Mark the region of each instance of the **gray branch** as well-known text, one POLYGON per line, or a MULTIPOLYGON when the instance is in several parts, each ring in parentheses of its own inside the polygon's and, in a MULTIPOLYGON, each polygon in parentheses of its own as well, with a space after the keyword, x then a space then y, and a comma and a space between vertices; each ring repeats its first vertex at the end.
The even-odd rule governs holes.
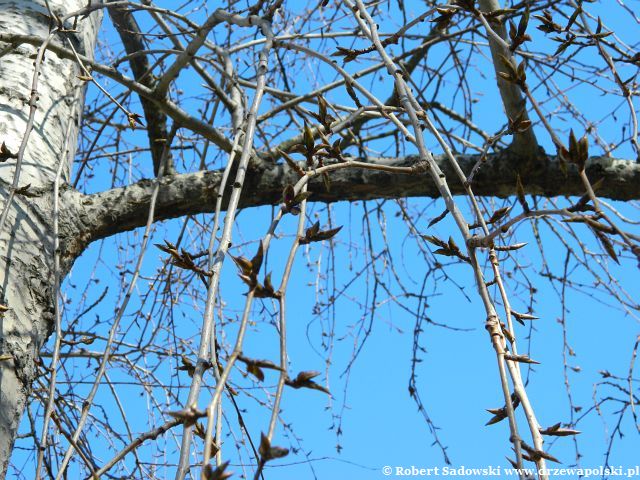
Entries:
MULTIPOLYGON (((152 88, 153 81, 150 62, 145 52, 144 37, 131 11, 125 7, 108 7, 109 14, 129 57, 129 64, 134 75, 135 80, 146 87, 152 88)), ((157 105, 144 96, 140 95, 140 100, 147 125, 147 133, 153 161, 154 172, 157 176, 160 167, 161 159, 167 137, 167 117, 157 105)), ((169 155, 165 164, 165 172, 173 171, 173 161, 169 155)))
MULTIPOLYGON (((516 119, 520 114, 523 121, 529 119, 526 109, 526 103, 518 86, 500 77, 498 73, 506 70, 502 63, 501 56, 508 58, 513 58, 512 53, 497 42, 492 36, 487 33, 488 39, 498 87, 504 107, 506 115, 511 119, 516 119)), ((536 150, 538 144, 532 127, 522 132, 516 134, 511 149, 523 156, 527 155, 536 150)), ((502 9, 499 0, 479 0, 479 6, 485 12, 491 12, 502 9)), ((502 23, 493 25, 494 31, 505 41, 507 37, 506 30, 502 23)))
MULTIPOLYGON (((574 166, 568 164, 566 176, 556 156, 543 155, 529 171, 518 170, 516 154, 505 151, 488 157, 474 178, 472 186, 474 193, 479 196, 509 197, 515 194, 516 177, 519 173, 527 194, 550 197, 565 196, 580 196, 584 194, 583 185, 574 166)), ((86 196, 74 190, 68 190, 66 204, 74 206, 83 244, 141 226, 146 221, 154 180, 143 180, 133 185, 86 196)), ((311 201, 331 202, 412 197, 438 197, 437 190, 427 173, 399 174, 359 168, 347 168, 331 172, 331 190, 327 191, 319 177, 310 181, 311 201)), ((214 212, 222 171, 201 171, 194 173, 171 175, 162 178, 156 209, 156 220, 160 221, 191 214, 214 212)), ((593 156, 587 163, 586 172, 593 184, 602 180, 596 193, 601 197, 616 200, 640 199, 640 164, 633 161, 593 156)), ((249 170, 240 203, 241 208, 280 204, 283 188, 288 184, 294 184, 300 177, 286 165, 273 165, 268 167, 254 167, 249 170)), ((393 159, 368 159, 369 163, 397 166, 413 166, 417 160, 416 156, 393 159)), ((463 170, 469 173, 478 160, 478 155, 458 155, 457 159, 463 170)), ((436 159, 448 179, 455 179, 455 174, 443 155, 436 159)), ((454 194, 464 194, 463 185, 457 180, 451 180, 449 187, 454 194)), ((224 192, 223 205, 227 202, 232 186, 224 192)))

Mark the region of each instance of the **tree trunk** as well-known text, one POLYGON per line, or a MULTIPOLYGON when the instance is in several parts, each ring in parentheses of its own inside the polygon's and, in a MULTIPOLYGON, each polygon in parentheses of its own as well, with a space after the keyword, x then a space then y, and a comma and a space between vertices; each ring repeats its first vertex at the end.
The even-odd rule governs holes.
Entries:
MULTIPOLYGON (((53 328, 53 256, 54 234, 52 226, 53 186, 57 170, 63 161, 61 183, 68 181, 77 140, 79 119, 82 111, 82 82, 77 77, 80 69, 71 61, 62 59, 50 52, 46 52, 37 80, 37 97, 32 97, 34 70, 34 57, 38 49, 24 43, 0 57, 0 142, 5 144, 5 161, 0 164, 0 210, 8 209, 8 214, 0 233, 0 303, 8 308, 0 318, 0 480, 5 476, 17 430, 35 378, 39 352, 53 328), (17 186, 22 187, 30 184, 26 194, 16 193, 12 201, 8 202, 16 174, 16 156, 24 139, 33 105, 34 121, 23 153, 17 186)), ((0 32, 33 35, 46 39, 49 35, 50 15, 44 2, 30 1, 0 0, 0 32)), ((78 23, 79 33, 56 34, 51 42, 71 44, 80 54, 92 55, 101 15, 96 11, 89 19, 78 23)), ((86 0, 48 1, 52 11, 58 18, 86 6, 86 0)), ((64 217, 67 210, 63 204, 60 219, 60 239, 74 235, 73 229, 74 219, 64 217)), ((75 255, 63 259, 63 275, 74 259, 75 255)), ((73 26, 70 19, 64 27, 73 26)))

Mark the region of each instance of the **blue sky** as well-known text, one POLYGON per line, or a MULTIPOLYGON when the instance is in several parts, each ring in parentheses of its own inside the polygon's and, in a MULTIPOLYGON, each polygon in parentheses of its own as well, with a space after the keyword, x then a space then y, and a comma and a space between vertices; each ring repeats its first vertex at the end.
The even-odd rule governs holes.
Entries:
MULTIPOLYGON (((286 389, 282 407, 282 420, 272 443, 299 450, 267 466, 265 479, 332 478, 383 479, 382 466, 444 467, 443 455, 418 408, 408 393, 416 319, 421 319, 419 362, 416 367, 418 393, 454 467, 508 466, 505 456, 512 457, 507 423, 484 426, 491 416, 485 409, 503 406, 495 357, 484 324, 484 312, 475 294, 470 268, 441 260, 445 267, 430 271, 436 257, 407 230, 395 201, 311 206, 308 223, 344 225, 332 248, 327 242, 300 249, 287 298, 290 372, 319 370, 319 383, 328 384, 333 398, 318 391, 286 389), (391 264, 408 292, 424 295, 423 301, 403 295, 391 264), (347 376, 344 372, 355 352, 359 352, 347 376), (324 308, 328 298, 339 293, 334 305, 324 308), (380 273, 376 291, 372 270, 380 273)), ((603 466, 611 437, 615 443, 608 464, 627 468, 638 464, 639 435, 628 408, 619 427, 625 436, 614 435, 622 393, 604 382, 601 370, 626 379, 635 339, 640 332, 637 319, 611 304, 606 289, 572 261, 568 267, 577 288, 566 288, 564 313, 559 283, 543 277, 542 261, 530 223, 517 227, 517 241, 530 244, 502 263, 511 271, 517 263, 518 273, 508 285, 514 310, 533 310, 539 319, 517 328, 520 349, 542 363, 530 369, 523 365, 530 397, 543 428, 571 418, 563 367, 563 329, 558 319, 565 317, 567 341, 576 355, 568 357, 568 376, 576 412, 581 467, 603 466), (614 398, 582 418, 598 398, 614 398), (530 279, 536 290, 532 295, 524 279, 530 279)), ((140 230, 95 244, 78 260, 65 285, 67 321, 97 299, 105 287, 110 287, 103 300, 77 326, 105 332, 121 300, 120 287, 128 282, 142 234, 140 230), (83 297, 86 284, 96 288, 83 297)), ((203 307, 200 283, 170 285, 176 296, 183 288, 197 296, 192 300, 184 293, 173 310, 148 297, 166 286, 149 285, 166 255, 152 247, 147 254, 137 289, 122 326, 122 340, 155 336, 193 359, 203 307), (139 308, 146 317, 134 314, 139 308)), ((165 412, 182 408, 190 378, 182 371, 168 389, 124 384, 118 394, 134 436, 166 421, 165 412)), ((489 132, 497 131, 505 122, 496 91, 492 68, 485 57, 470 68, 468 80, 477 98, 473 119, 489 132)), ((275 307, 270 301, 256 301, 244 350, 247 356, 278 361, 277 333, 273 323, 275 307)), ((262 386, 236 375, 237 386, 247 389, 237 400, 254 442, 269 424, 266 410, 259 405, 274 388, 278 376, 268 371, 262 386)), ((620 100, 571 89, 572 100, 599 126, 602 137, 617 139, 624 110, 615 118, 609 114, 620 100)), ((274 212, 269 206, 242 212, 237 221, 234 254, 252 255, 274 212)), ((428 223, 444 209, 441 201, 410 199, 405 205, 420 233, 455 238, 455 226, 448 218, 428 230, 428 223)), ((225 339, 232 342, 237 329, 236 318, 246 289, 236 275, 234 264, 226 261, 220 291, 226 303, 225 339)), ((285 218, 263 268, 279 280, 297 219, 285 218)), ((546 260, 553 274, 562 276, 566 251, 543 223, 539 225, 546 260)), ((609 261, 605 266, 635 300, 639 297, 636 260, 623 257, 620 268, 609 261)), ((175 461, 180 432, 176 430, 140 454, 147 459, 175 461)), ((570 436, 547 442, 549 452, 568 466, 575 464, 576 446, 570 436)), ((246 445, 235 448, 233 438, 226 436, 223 448, 239 478, 251 456, 246 445)), ((604 1, 587 8, 604 13, 622 36, 638 28, 619 8, 605 11, 604 1)), ((185 243, 206 244, 212 216, 198 215, 186 230, 185 243)), ((142 366, 154 374, 144 378, 167 379, 179 365, 179 358, 158 358, 142 366)), ((99 399, 112 425, 123 427, 118 407, 108 387, 101 388, 99 399)), ((157 226, 152 242, 175 241, 185 220, 174 220, 157 226)), ((62 375, 91 382, 95 363, 78 359, 62 375)), ((121 441, 97 434, 94 448, 103 463, 112 456, 121 441)), ((187 105, 195 104, 202 83, 188 72, 181 79, 187 105)), ((109 186, 113 164, 103 160, 94 166, 97 178, 89 192, 109 186)), ((135 377, 123 361, 110 370, 111 379, 129 382, 135 377)), ((228 401, 225 431, 243 437, 228 401)), ((638 219, 636 205, 613 203, 624 216, 638 219)), ((444 46, 430 53, 429 66, 438 65, 448 54, 444 46)), ((560 113, 552 118, 558 129, 566 133, 573 122, 560 113)), ((314 79, 294 77, 295 92, 313 87, 314 79)), ((178 158, 178 169, 194 167, 189 149, 178 158)), ((422 2, 405 2, 408 17, 422 12, 422 2)), ((135 158, 142 166, 132 177, 148 175, 148 158, 135 158)), ((584 228, 582 240, 594 250, 600 247, 584 228)), ((322 69, 314 81, 320 84, 335 77, 322 69)), ((535 127, 541 144, 548 148, 551 143, 542 129, 535 127)), ((326 95, 345 104, 348 98, 342 90, 326 95)), ((34 457, 17 452, 16 461, 28 466, 34 457)), ((132 144, 144 145, 146 139, 140 134, 129 137, 132 144)), ((630 157, 631 148, 624 144, 614 154, 630 157)), ((389 155, 393 153, 387 140, 375 145, 389 155)), ((75 384, 73 391, 80 396, 90 385, 75 384)), ((106 26, 104 40, 114 42, 114 32, 106 26)), ((160 478, 171 477, 172 468, 157 473, 160 478)), ((529 439, 524 422, 519 425, 524 439, 529 439)), ((560 86, 570 86, 570 79, 558 79, 560 86)), ((200 406, 204 406, 210 395, 203 393, 200 406)), ((585 61, 595 61, 586 50, 585 61)), ((212 154, 211 165, 221 160, 212 154)), ((90 347, 98 351, 100 341, 90 347)))

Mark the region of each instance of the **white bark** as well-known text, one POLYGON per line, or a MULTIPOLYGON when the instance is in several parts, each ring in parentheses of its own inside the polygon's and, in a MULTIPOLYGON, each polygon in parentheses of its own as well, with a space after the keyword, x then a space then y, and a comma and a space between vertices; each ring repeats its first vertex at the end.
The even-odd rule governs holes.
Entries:
POLYGON ((0 235, 0 289, 3 304, 10 307, 0 321, 0 349, 4 359, 0 364, 0 462, 0 478, 4 478, 14 439, 35 373, 35 364, 40 347, 50 332, 52 325, 52 273, 51 269, 52 239, 48 224, 40 215, 44 212, 33 199, 17 197, 7 220, 7 226, 0 235))
MULTIPOLYGON (((52 184, 60 161, 68 162, 63 169, 63 182, 68 179, 77 139, 77 128, 83 102, 74 102, 74 94, 81 86, 77 66, 48 51, 38 79, 38 98, 33 129, 30 134, 20 171, 19 186, 31 185, 29 191, 36 197, 16 195, 9 206, 9 214, 0 235, 0 302, 10 308, 0 319, 0 406, 0 479, 4 478, 15 436, 34 378, 39 351, 52 329, 53 283, 53 242, 51 224, 52 184), (65 154, 65 134, 70 131, 68 143, 69 154, 65 154)), ((34 70, 33 55, 37 49, 25 44, 9 51, 0 58, 0 139, 12 153, 17 153, 25 133, 29 116, 29 101, 34 70)), ((0 31, 4 33, 36 35, 44 39, 49 35, 49 13, 44 1, 30 1, 0 0, 0 31)), ((90 18, 78 24, 81 32, 58 35, 53 42, 71 42, 79 53, 92 54, 100 18, 100 14, 92 14, 90 18)), ((0 209, 7 208, 7 199, 15 175, 16 159, 10 159, 0 164, 0 209)), ((86 0, 48 1, 55 15, 61 16, 86 6, 86 0)), ((61 233, 69 234, 65 221, 61 233)))

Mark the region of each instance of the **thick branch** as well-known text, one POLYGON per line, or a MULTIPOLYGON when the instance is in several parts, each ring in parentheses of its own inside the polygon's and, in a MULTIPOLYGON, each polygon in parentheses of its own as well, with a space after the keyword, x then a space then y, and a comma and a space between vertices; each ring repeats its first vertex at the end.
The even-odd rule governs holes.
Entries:
MULTIPOLYGON (((136 81, 143 85, 151 88, 152 82, 151 70, 147 55, 132 55, 145 50, 144 40, 137 23, 131 12, 127 8, 119 7, 110 7, 108 11, 127 53, 130 57, 129 63, 136 81)), ((160 161, 164 148, 164 143, 167 137, 167 117, 156 104, 145 97, 141 95, 140 100, 147 125, 147 133, 152 156, 155 174, 157 175, 160 167, 160 161)), ((173 169, 171 157, 168 157, 164 172, 171 172, 173 169)))
MULTIPOLYGON (((510 119, 514 120, 519 117, 523 120, 528 120, 528 116, 525 105, 525 101, 518 86, 500 77, 498 73, 506 70, 500 57, 512 58, 513 54, 496 40, 488 32, 487 35, 497 80, 498 86, 506 114, 510 119)), ((511 148, 517 153, 524 155, 528 155, 536 151, 538 143, 531 127, 523 132, 515 135, 511 148)), ((479 0, 479 6, 485 12, 491 12, 502 9, 499 0, 479 0)), ((492 28, 504 41, 507 37, 506 30, 503 24, 494 24, 492 28)))
MULTIPOLYGON (((498 154, 490 155, 474 178, 473 185, 474 192, 481 196, 509 197, 515 193, 517 174, 521 176, 526 193, 545 196, 580 196, 584 194, 583 184, 574 166, 568 165, 569 172, 566 177, 556 157, 541 156, 536 169, 529 172, 517 170, 516 154, 506 151, 498 154)), ((76 217, 80 228, 85 234, 81 236, 83 243, 92 241, 141 226, 145 222, 154 181, 142 180, 136 184, 91 195, 84 195, 72 190, 66 191, 67 205, 77 205, 76 217)), ((346 168, 331 172, 331 189, 328 193, 318 177, 310 182, 311 200, 326 202, 351 201, 386 198, 421 197, 438 197, 437 189, 426 173, 400 174, 357 168, 346 168)), ((161 179, 161 187, 156 206, 156 219, 163 220, 192 214, 213 212, 222 171, 202 171, 194 173, 167 176, 161 179)), ((640 164, 633 161, 594 156, 588 162, 586 172, 593 183, 603 179, 597 193, 601 197, 617 200, 640 199, 640 164)), ((299 178, 287 165, 273 165, 267 169, 253 168, 248 172, 240 207, 249 207, 278 204, 281 200, 284 185, 296 183, 299 178)), ((416 157, 396 159, 368 159, 369 163, 397 166, 415 166, 416 157)), ((458 155, 457 160, 467 174, 478 161, 478 155, 458 155)), ((456 178, 448 162, 442 155, 437 160, 448 180, 456 178)), ((457 180, 450 180, 450 188, 453 194, 464 194, 463 185, 457 180)), ((230 192, 225 191, 224 205, 230 192)))

